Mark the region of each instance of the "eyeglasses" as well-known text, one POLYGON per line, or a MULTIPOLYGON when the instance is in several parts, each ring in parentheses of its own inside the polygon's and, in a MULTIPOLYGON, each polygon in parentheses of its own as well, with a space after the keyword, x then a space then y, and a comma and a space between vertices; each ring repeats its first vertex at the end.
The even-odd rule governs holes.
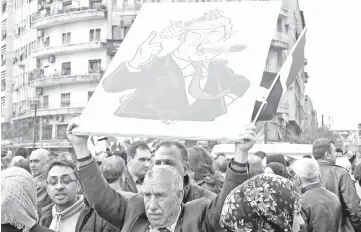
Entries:
POLYGON ((75 182, 78 180, 74 179, 69 178, 71 177, 66 176, 65 177, 61 177, 61 179, 59 180, 56 178, 49 178, 51 179, 47 180, 47 184, 51 186, 55 186, 59 183, 63 186, 68 185, 73 182, 75 182))

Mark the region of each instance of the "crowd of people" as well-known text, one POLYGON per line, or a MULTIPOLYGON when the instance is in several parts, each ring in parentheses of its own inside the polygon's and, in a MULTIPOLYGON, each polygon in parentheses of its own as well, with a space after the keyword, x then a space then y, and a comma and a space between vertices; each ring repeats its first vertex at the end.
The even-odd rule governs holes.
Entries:
POLYGON ((247 125, 241 132, 235 145, 236 150, 232 158, 221 153, 213 157, 207 149, 201 146, 185 147, 183 143, 176 140, 161 140, 153 148, 143 141, 136 141, 121 151, 111 152, 108 148, 102 155, 94 156, 89 151, 86 137, 76 136, 72 132, 77 126, 77 119, 68 125, 67 136, 74 149, 74 153, 67 152, 54 156, 47 149, 36 149, 28 156, 26 148, 19 148, 13 157, 7 155, 2 158, 1 185, 1 231, 47 232, 51 231, 60 232, 187 232, 284 232, 361 232, 361 160, 353 153, 347 153, 335 147, 333 141, 323 138, 316 139, 310 154, 298 159, 292 159, 285 154, 267 154, 261 151, 251 155, 247 154, 255 143, 255 125, 247 125))

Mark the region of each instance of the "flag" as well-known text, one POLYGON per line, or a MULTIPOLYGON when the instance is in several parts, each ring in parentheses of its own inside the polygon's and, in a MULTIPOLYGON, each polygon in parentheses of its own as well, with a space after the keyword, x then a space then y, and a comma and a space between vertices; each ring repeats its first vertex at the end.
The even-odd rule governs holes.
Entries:
MULTIPOLYGON (((266 100, 267 102, 263 107, 257 121, 267 121, 271 120, 276 115, 278 106, 282 95, 293 83, 296 79, 300 70, 304 67, 304 59, 305 61, 304 51, 306 40, 305 35, 308 28, 305 28, 291 50, 280 70, 277 75, 270 73, 264 72, 260 86, 271 90, 266 100)), ((256 101, 253 112, 252 117, 252 122, 257 114, 262 104, 260 101, 256 101)))

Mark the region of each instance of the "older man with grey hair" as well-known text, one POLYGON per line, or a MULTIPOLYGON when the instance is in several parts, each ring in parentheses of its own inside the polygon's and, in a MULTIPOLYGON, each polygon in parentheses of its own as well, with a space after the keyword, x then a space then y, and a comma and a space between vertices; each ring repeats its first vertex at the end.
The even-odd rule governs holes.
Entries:
POLYGON ((328 190, 336 194, 341 202, 342 211, 340 227, 339 232, 347 231, 348 232, 361 231, 361 208, 360 199, 357 194, 356 189, 349 173, 343 168, 335 165, 336 161, 336 148, 333 141, 329 139, 325 138, 320 138, 315 140, 313 146, 313 155, 319 164, 322 181, 323 186, 328 190))
POLYGON ((115 156, 110 156, 112 157, 105 158, 103 159, 101 164, 100 166, 100 170, 105 180, 108 182, 109 186, 126 198, 128 199, 135 196, 136 194, 129 192, 124 191, 121 187, 122 185, 123 187, 123 174, 125 170, 125 162, 121 157, 115 156))
POLYGON ((102 218, 115 225, 123 232, 176 232, 183 231, 201 232, 205 231, 210 232, 222 231, 219 221, 223 205, 228 194, 236 187, 244 182, 249 178, 248 153, 255 143, 256 129, 254 125, 247 125, 244 130, 240 135, 235 145, 235 154, 228 167, 223 188, 219 195, 211 201, 203 198, 194 200, 185 204, 182 203, 184 192, 182 184, 183 179, 176 165, 174 168, 167 164, 161 164, 156 165, 147 173, 142 191, 142 196, 137 196, 129 200, 127 200, 110 187, 101 174, 99 168, 90 154, 87 147, 87 138, 74 135, 72 131, 79 126, 76 118, 68 125, 67 134, 69 140, 73 146, 78 159, 79 166, 79 170, 76 172, 85 193, 90 204, 102 218))
POLYGON ((299 186, 302 192, 301 202, 302 206, 302 210, 301 212, 307 228, 306 232, 337 232, 339 228, 341 216, 341 204, 337 196, 333 193, 321 186, 320 169, 316 160, 312 159, 303 158, 296 161, 293 165, 293 169, 296 174, 294 177, 294 183, 299 186))

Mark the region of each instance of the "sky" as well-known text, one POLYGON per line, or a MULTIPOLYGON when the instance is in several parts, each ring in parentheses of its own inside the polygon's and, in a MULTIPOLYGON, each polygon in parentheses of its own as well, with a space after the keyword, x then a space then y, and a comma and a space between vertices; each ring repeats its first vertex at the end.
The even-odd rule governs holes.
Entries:
POLYGON ((319 121, 321 124, 321 115, 324 114, 324 122, 328 124, 330 116, 333 123, 332 128, 336 130, 339 129, 356 129, 358 123, 361 123, 361 0, 299 0, 300 8, 304 13, 305 20, 307 28, 305 55, 308 61, 308 65, 305 68, 310 77, 306 86, 306 93, 310 96, 314 106, 318 114, 319 121))

